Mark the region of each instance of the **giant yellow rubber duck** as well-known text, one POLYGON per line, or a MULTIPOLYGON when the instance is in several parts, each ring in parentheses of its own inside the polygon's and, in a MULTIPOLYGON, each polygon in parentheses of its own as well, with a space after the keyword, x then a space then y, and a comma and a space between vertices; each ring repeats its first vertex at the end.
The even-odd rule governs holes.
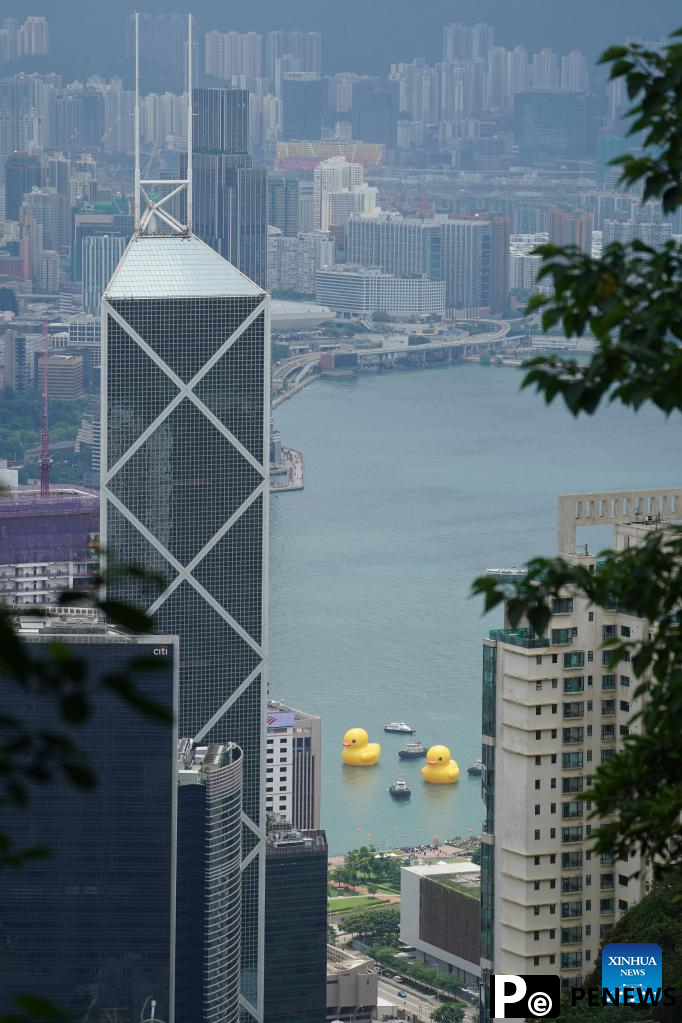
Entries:
POLYGON ((433 745, 427 752, 426 765, 420 770, 425 781, 432 784, 451 784, 458 780, 460 772, 458 764, 451 756, 449 749, 443 745, 433 745))
POLYGON ((363 728, 351 728, 344 734, 342 760, 344 764, 356 766, 371 766, 378 762, 381 751, 380 743, 369 743, 368 734, 363 728))

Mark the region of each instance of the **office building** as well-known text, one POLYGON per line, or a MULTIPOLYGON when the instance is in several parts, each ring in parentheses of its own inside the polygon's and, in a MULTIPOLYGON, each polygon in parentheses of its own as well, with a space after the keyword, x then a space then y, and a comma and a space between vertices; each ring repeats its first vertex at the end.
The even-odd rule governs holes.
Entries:
POLYGON ((58 592, 69 589, 80 589, 88 585, 97 567, 98 554, 96 544, 99 531, 99 501, 96 494, 82 488, 60 486, 52 489, 47 497, 28 487, 21 487, 4 496, 0 506, 0 596, 3 601, 18 607, 56 604, 58 592))
POLYGON ((40 225, 43 231, 43 244, 45 248, 59 252, 67 252, 70 240, 70 213, 68 195, 60 193, 56 188, 48 186, 40 188, 34 185, 23 197, 20 207, 20 220, 25 210, 29 212, 33 222, 40 225))
POLYGON ((268 290, 292 291, 298 294, 312 296, 315 291, 315 276, 318 270, 335 264, 335 239, 331 233, 318 231, 305 233, 301 232, 295 237, 286 237, 270 227, 268 233, 268 290))
POLYGON ((349 264, 344 264, 319 271, 316 275, 316 301, 335 310, 338 316, 345 318, 359 318, 371 316, 375 311, 404 317, 435 314, 442 317, 445 313, 446 303, 446 287, 442 281, 432 281, 425 277, 417 278, 400 278, 375 270, 349 264))
POLYGON ((552 206, 549 211, 549 243, 560 246, 576 246, 590 256, 592 247, 592 234, 593 218, 590 212, 581 210, 575 211, 567 210, 552 206))
MULTIPOLYGON (((172 955, 175 927, 173 908, 176 821, 175 724, 146 717, 103 684, 98 684, 91 715, 76 728, 63 721, 56 701, 3 679, 3 711, 40 728, 67 734, 97 775, 97 790, 74 788, 59 771, 48 784, 32 785, 29 810, 4 806, 3 821, 22 847, 48 846, 50 857, 26 861, 20 868, 0 871, 0 931, 2 935, 2 977, 0 1011, 16 1012, 12 996, 29 991, 51 1001, 77 1019, 99 1009, 118 1019, 139 1020, 148 998, 154 998, 160 1019, 172 1020, 172 955)), ((131 637, 92 623, 91 616, 72 614, 57 621, 27 620, 22 639, 38 662, 54 657, 50 645, 59 640, 85 665, 90 689, 108 672, 129 672, 142 695, 172 711, 177 702, 177 644, 171 636, 131 637), (131 669, 130 662, 141 655, 154 662, 156 668, 140 673, 131 669)), ((28 763, 34 752, 13 753, 18 764, 28 763)))
POLYGON ((345 228, 346 256, 348 262, 377 268, 400 277, 416 276, 425 274, 434 281, 442 278, 441 256, 442 223, 438 220, 421 220, 406 218, 394 213, 384 213, 380 211, 371 216, 352 216, 345 228))
POLYGON ((41 55, 48 53, 48 23, 46 18, 37 16, 28 16, 23 24, 19 26, 17 33, 16 52, 18 57, 25 56, 41 55))
POLYGON ((363 182, 363 169, 361 165, 350 162, 343 157, 335 157, 321 162, 315 169, 313 175, 313 207, 314 225, 316 230, 327 231, 334 226, 343 226, 354 215, 370 214, 376 210, 377 189, 363 182))
POLYGON ((265 674, 267 591, 267 500, 269 469, 269 299, 263 291, 164 209, 166 236, 153 233, 160 201, 144 209, 137 229, 103 296, 102 371, 102 542, 118 559, 144 565, 165 577, 160 595, 132 582, 117 582, 114 594, 143 601, 154 616, 157 631, 179 635, 181 646, 179 717, 181 734, 193 736, 196 743, 236 743, 243 750, 242 1005, 247 1018, 262 1019, 263 894, 265 819, 263 800, 266 683, 265 674))
POLYGON ((446 305, 449 310, 463 311, 463 315, 479 315, 478 310, 490 307, 491 251, 491 230, 489 221, 473 218, 453 218, 443 222, 442 247, 442 274, 446 287, 446 305))
MULTIPOLYGON (((601 944, 625 911, 647 894, 648 868, 635 850, 626 863, 594 851, 589 796, 593 771, 614 756, 626 735, 642 727, 633 717, 642 707, 631 665, 626 659, 614 667, 608 663, 612 652, 602 644, 611 638, 645 638, 652 624, 614 606, 602 608, 589 604, 581 594, 568 592, 552 601, 552 616, 544 636, 536 635, 526 626, 492 629, 483 649, 483 763, 482 791, 485 807, 481 852, 481 952, 485 992, 490 973, 560 975, 562 987, 578 985, 593 969, 601 944)), ((637 546, 668 521, 682 519, 682 489, 561 495, 558 504, 558 554, 570 563, 594 572, 599 560, 584 546, 576 549, 576 528, 614 525, 616 550, 637 546)), ((482 1020, 490 1021, 483 1006, 482 1020)))
MULTIPOLYGON (((267 202, 266 171, 253 167, 252 157, 248 153, 248 93, 244 90, 195 89, 193 93, 195 121, 197 128, 193 162, 194 186, 193 223, 197 235, 254 282, 265 288, 266 281, 267 235, 267 202)), ((180 162, 182 176, 185 172, 186 159, 183 153, 180 162)))
POLYGON ((275 164, 282 170, 314 170, 322 161, 342 157, 351 163, 361 164, 365 168, 382 166, 385 162, 385 146, 356 140, 329 139, 321 140, 278 141, 275 148, 275 164))
POLYGON ((593 95, 550 88, 539 88, 517 93, 514 99, 514 138, 519 148, 519 155, 522 160, 532 164, 571 160, 594 159, 598 124, 593 95))
POLYGON ((327 82, 314 72, 288 71, 284 73, 282 84, 283 121, 282 136, 283 140, 316 140, 321 138, 323 117, 326 113, 327 82))
POLYGON ((73 215, 73 231, 71 251, 71 272, 73 281, 82 281, 83 242, 85 238, 95 236, 120 236, 127 242, 133 233, 133 220, 127 198, 120 197, 108 203, 98 203, 96 209, 91 202, 77 200, 73 215))
POLYGON ((400 938, 405 945, 414 947, 417 960, 448 974, 458 977, 463 983, 478 990, 481 975, 480 956, 480 867, 471 863, 439 863, 401 867, 400 938))
POLYGON ((88 315, 96 316, 100 309, 102 295, 126 247, 127 240, 119 235, 90 235, 82 238, 83 311, 88 315))
POLYGON ((511 221, 510 217, 492 217, 490 224, 491 241, 490 246, 490 289, 489 304, 491 312, 497 314, 504 313, 509 309, 510 293, 510 241, 511 221))
POLYGON ((22 152, 17 152, 8 156, 5 163, 5 219, 18 221, 21 205, 25 194, 30 192, 34 186, 39 187, 42 183, 42 170, 39 156, 22 152))
POLYGON ((265 910, 266 932, 269 936, 265 953, 265 996, 264 1023, 319 1023, 325 1018, 326 996, 327 893, 328 851, 324 831, 295 830, 285 818, 277 817, 268 819, 266 867, 265 910))
POLYGON ((285 236, 296 236, 301 229, 300 225, 301 217, 300 205, 301 191, 299 179, 290 177, 270 175, 268 179, 268 202, 267 221, 268 225, 277 229, 285 236))
POLYGON ((177 1021, 195 1020, 199 1023, 239 1023, 241 919, 241 855, 242 751, 233 743, 218 743, 199 747, 188 738, 178 742, 178 811, 175 976, 175 1017, 177 1021))
POLYGON ((399 106, 399 84, 394 81, 388 81, 376 78, 367 78, 354 83, 352 91, 352 138, 364 141, 383 144, 387 150, 395 150, 397 143, 397 130, 399 106))
MULTIPOLYGON (((58 400, 75 401, 83 395, 83 357, 77 355, 54 352, 49 355, 47 367, 48 375, 48 389, 51 400, 58 400)), ((40 378, 44 356, 40 356, 38 362, 38 374, 40 378)))
POLYGON ((269 699, 266 720, 267 727, 266 750, 266 787, 265 804, 267 813, 283 816, 295 828, 301 830, 320 830, 321 756, 321 723, 320 718, 289 707, 279 701, 269 699))
POLYGON ((327 1023, 366 1023, 376 1019, 377 1007, 379 999, 378 988, 378 978, 375 961, 369 958, 345 949, 327 946, 327 996, 326 1019, 327 1023))

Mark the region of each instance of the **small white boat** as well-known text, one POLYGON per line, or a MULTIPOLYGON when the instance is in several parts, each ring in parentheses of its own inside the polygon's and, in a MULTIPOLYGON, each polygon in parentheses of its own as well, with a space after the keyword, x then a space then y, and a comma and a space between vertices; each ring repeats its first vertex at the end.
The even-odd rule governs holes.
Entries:
POLYGON ((404 722, 389 722, 384 725, 384 731, 388 733, 409 734, 414 734, 415 729, 414 729, 404 722))
POLYGON ((482 760, 476 760, 468 769, 468 774, 472 776, 479 776, 482 774, 484 767, 482 760))

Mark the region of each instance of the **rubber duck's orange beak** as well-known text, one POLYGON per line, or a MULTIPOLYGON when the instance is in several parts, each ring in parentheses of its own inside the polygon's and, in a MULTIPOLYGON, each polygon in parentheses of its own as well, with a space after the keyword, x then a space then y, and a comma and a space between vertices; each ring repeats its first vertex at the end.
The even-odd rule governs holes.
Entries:
POLYGON ((429 759, 427 762, 430 765, 434 765, 435 767, 438 763, 438 761, 429 759))
POLYGON ((348 747, 352 744, 349 742, 343 741, 342 744, 344 747, 348 747))

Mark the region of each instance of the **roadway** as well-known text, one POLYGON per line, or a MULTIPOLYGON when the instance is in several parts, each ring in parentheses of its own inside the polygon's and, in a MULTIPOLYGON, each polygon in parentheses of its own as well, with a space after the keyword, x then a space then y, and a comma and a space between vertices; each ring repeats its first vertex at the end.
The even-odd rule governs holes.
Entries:
MULTIPOLYGON (((397 1008, 405 1011, 410 1022, 429 1023, 431 1014, 434 1010, 443 1004, 441 1000, 433 996, 416 991, 405 984, 397 984, 391 979, 381 976, 379 980, 379 996, 397 1006, 397 1008), (405 993, 405 998, 399 997, 399 992, 405 993)), ((465 1009, 465 1023, 473 1023, 477 1010, 468 1004, 465 1009)))

